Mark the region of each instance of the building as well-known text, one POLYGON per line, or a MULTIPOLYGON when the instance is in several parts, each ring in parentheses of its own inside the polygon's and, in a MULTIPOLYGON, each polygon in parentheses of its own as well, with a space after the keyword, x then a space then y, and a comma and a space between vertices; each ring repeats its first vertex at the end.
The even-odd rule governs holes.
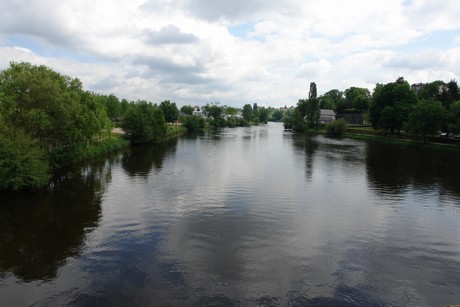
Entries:
POLYGON ((321 109, 320 112, 320 123, 328 123, 335 120, 336 119, 336 115, 334 111, 329 109, 321 109))

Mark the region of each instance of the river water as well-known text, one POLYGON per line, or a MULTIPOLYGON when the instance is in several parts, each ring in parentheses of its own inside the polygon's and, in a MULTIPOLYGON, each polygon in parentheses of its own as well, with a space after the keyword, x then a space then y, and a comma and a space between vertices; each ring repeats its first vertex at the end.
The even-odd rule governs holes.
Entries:
POLYGON ((265 126, 229 129, 185 136, 161 146, 140 146, 78 165, 57 175, 47 192, 0 196, 0 306, 54 306, 59 305, 92 306, 438 306, 460 303, 460 167, 458 155, 397 147, 371 142, 329 139, 322 136, 301 136, 283 131, 281 124, 271 123, 265 126))

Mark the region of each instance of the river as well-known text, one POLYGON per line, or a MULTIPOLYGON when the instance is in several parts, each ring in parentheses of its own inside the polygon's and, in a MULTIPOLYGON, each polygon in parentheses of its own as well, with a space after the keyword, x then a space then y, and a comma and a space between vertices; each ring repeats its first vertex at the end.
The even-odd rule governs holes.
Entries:
POLYGON ((264 126, 230 129, 186 135, 166 144, 135 147, 80 164, 58 174, 46 192, 0 195, 0 306, 44 305, 103 306, 441 306, 460 303, 460 166, 458 154, 442 153, 356 140, 297 135, 283 131, 281 124, 270 123, 264 126))

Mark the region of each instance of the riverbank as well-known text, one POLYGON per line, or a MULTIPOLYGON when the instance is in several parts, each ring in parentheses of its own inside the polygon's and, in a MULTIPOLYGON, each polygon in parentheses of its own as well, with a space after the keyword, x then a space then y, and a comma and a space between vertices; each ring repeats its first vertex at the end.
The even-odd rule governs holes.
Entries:
MULTIPOLYGON (((124 131, 120 128, 114 128, 111 133, 111 137, 94 143, 89 144, 86 148, 81 149, 77 154, 76 152, 76 157, 71 163, 79 162, 99 156, 117 150, 125 148, 131 146, 130 141, 124 137, 124 131)), ((165 135, 160 142, 165 142, 186 132, 188 130, 181 125, 167 125, 165 135)))
POLYGON ((425 142, 414 139, 404 138, 400 138, 393 136, 383 136, 376 133, 371 133, 374 131, 370 131, 370 133, 366 133, 361 130, 348 129, 343 136, 347 138, 362 140, 380 142, 388 144, 401 146, 406 147, 411 147, 428 149, 433 150, 460 153, 460 146, 452 144, 437 143, 432 141, 425 142))

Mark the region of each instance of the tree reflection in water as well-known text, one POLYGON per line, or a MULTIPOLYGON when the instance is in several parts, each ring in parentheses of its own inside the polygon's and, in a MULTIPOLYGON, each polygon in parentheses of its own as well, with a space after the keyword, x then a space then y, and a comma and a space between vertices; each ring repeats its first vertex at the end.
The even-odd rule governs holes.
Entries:
POLYGON ((50 280, 56 277, 58 269, 65 263, 67 258, 79 255, 87 234, 97 227, 101 216, 101 199, 111 178, 111 167, 113 159, 108 160, 104 158, 87 164, 79 170, 68 170, 64 173, 58 174, 52 181, 48 190, 35 193, 7 195, 0 195, 1 210, 0 219, 0 277, 12 272, 18 279, 26 282, 36 280, 50 280))

